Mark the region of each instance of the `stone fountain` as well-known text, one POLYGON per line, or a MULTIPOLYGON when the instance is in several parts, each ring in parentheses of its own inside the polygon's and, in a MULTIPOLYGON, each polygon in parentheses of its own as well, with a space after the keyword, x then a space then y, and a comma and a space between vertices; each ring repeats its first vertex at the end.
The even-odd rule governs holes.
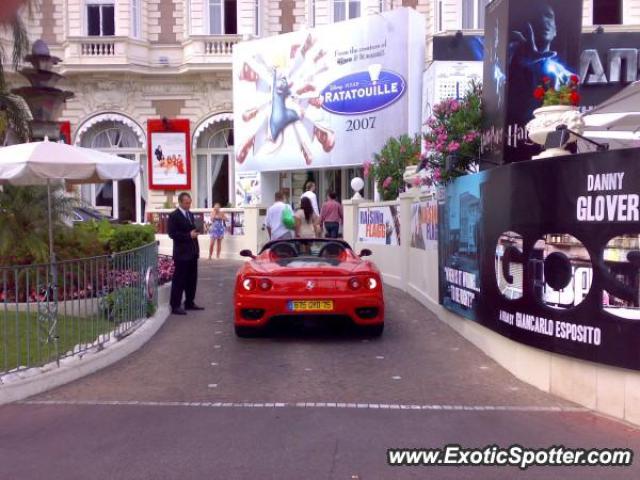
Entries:
POLYGON ((64 77, 51 69, 62 60, 57 57, 51 56, 48 45, 43 40, 37 40, 33 45, 31 54, 25 57, 26 61, 31 63, 32 67, 24 68, 18 71, 30 82, 30 86, 13 89, 12 93, 21 96, 29 106, 33 119, 30 123, 31 141, 40 141, 47 137, 51 141, 58 141, 61 136, 57 120, 61 114, 66 100, 74 96, 73 92, 61 90, 55 86, 64 77))

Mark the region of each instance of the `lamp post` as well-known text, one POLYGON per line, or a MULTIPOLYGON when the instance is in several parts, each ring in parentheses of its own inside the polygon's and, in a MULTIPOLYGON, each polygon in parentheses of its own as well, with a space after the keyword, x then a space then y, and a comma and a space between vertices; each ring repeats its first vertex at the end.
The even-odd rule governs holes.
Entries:
POLYGON ((59 63, 61 59, 50 55, 49 46, 42 40, 37 40, 32 47, 32 53, 24 58, 31 63, 32 67, 24 68, 18 71, 30 82, 30 86, 13 89, 12 93, 21 96, 29 106, 33 118, 30 122, 30 141, 43 141, 47 136, 50 141, 58 141, 61 135, 57 120, 62 112, 66 100, 74 96, 73 92, 61 90, 55 86, 64 77, 52 70, 53 66, 59 63))

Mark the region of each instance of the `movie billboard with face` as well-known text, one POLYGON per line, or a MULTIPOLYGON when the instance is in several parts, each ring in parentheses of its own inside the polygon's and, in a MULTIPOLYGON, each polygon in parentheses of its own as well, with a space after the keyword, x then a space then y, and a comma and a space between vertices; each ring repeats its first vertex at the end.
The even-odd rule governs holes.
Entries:
POLYGON ((424 17, 411 9, 401 8, 382 14, 238 44, 234 47, 233 60, 234 127, 236 135, 236 171, 272 171, 360 165, 383 146, 389 137, 420 132, 421 82, 425 36, 424 17))
POLYGON ((550 86, 557 88, 568 82, 571 76, 577 73, 580 53, 579 42, 581 32, 582 0, 542 0, 534 2, 526 2, 518 0, 496 0, 489 4, 486 11, 483 98, 485 115, 483 136, 484 158, 490 162, 505 163, 529 159, 540 151, 540 147, 529 140, 524 126, 532 119, 534 110, 542 106, 542 102, 534 97, 533 93, 537 86, 542 86, 546 78, 550 86))

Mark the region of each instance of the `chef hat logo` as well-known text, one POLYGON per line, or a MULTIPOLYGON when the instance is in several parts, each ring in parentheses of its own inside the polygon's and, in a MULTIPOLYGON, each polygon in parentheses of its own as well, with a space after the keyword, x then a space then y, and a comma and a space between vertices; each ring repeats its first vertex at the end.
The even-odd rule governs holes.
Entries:
POLYGON ((377 83, 382 66, 381 64, 370 64, 368 68, 368 72, 372 83, 375 84, 377 83))

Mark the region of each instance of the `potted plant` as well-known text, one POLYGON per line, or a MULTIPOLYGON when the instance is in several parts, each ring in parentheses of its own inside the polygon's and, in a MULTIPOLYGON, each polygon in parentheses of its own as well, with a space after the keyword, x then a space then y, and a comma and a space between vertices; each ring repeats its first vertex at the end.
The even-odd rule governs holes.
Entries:
POLYGON ((417 134, 413 138, 408 135, 403 135, 397 138, 390 138, 379 153, 374 155, 374 162, 367 161, 363 163, 365 176, 371 175, 375 179, 379 193, 384 201, 396 199, 400 193, 404 191, 405 187, 404 176, 407 169, 415 171, 421 159, 420 138, 417 134))
MULTIPOLYGON (((536 99, 542 102, 542 106, 534 111, 534 119, 527 124, 526 128, 530 139, 541 146, 545 145, 548 134, 556 130, 557 125, 565 125, 568 129, 580 134, 584 131, 584 122, 578 108, 580 97, 578 92, 579 78, 573 74, 565 83, 556 88, 549 77, 543 77, 543 83, 534 90, 533 94, 536 99)), ((533 158, 545 158, 570 154, 562 146, 546 150, 533 158)), ((576 141, 575 137, 571 135, 571 141, 576 141)))
POLYGON ((432 115, 426 122, 427 132, 424 136, 424 144, 426 152, 421 165, 425 167, 425 173, 414 183, 431 186, 446 183, 455 178, 476 171, 480 154, 480 135, 482 116, 482 86, 474 81, 462 99, 447 99, 434 106, 432 115))

